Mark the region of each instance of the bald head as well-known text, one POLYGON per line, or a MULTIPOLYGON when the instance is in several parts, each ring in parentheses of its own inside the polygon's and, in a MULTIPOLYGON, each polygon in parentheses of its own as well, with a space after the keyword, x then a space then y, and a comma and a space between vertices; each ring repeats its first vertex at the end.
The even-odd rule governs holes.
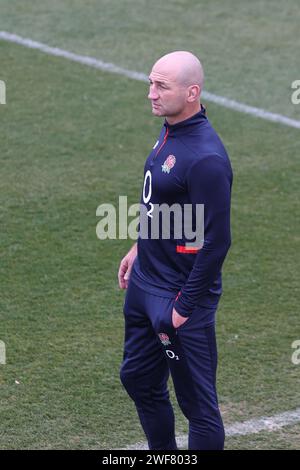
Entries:
POLYGON ((202 66, 198 58, 190 52, 184 51, 176 51, 165 55, 158 60, 154 65, 151 71, 149 78, 150 85, 148 97, 151 101, 153 114, 157 116, 165 116, 170 124, 179 122, 197 113, 201 109, 200 96, 203 87, 204 77, 202 66))
POLYGON ((202 65, 199 59, 193 54, 187 51, 175 51, 165 55, 158 60, 153 67, 153 71, 157 70, 161 72, 169 75, 171 79, 175 80, 179 85, 184 86, 198 85, 202 92, 204 81, 204 75, 202 65))

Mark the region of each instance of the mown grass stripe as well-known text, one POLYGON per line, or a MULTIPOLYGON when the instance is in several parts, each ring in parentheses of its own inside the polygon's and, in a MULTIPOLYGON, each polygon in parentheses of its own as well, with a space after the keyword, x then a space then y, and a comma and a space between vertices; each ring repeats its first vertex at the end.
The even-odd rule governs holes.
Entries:
MULTIPOLYGON (((285 412, 269 417, 262 417, 249 420, 242 422, 237 422, 225 428, 226 437, 232 437, 244 435, 255 434, 264 431, 273 432, 283 427, 300 422, 300 407, 294 410, 285 412)), ((188 444, 188 439, 187 435, 181 435, 176 438, 178 448, 186 448, 188 444)), ((142 442, 129 446, 125 450, 137 450, 148 449, 147 444, 142 442)))
MULTIPOLYGON (((80 55, 66 50, 54 47, 26 38, 4 31, 0 31, 0 39, 22 45, 29 48, 36 49, 48 54, 60 57, 108 72, 119 74, 126 77, 144 82, 148 82, 148 77, 146 74, 126 69, 118 66, 112 63, 107 63, 93 57, 80 55)), ((203 91, 202 96, 205 100, 230 109, 259 118, 269 121, 286 125, 295 128, 300 129, 300 121, 292 119, 284 115, 273 113, 263 109, 255 107, 221 96, 213 94, 209 92, 203 91)))

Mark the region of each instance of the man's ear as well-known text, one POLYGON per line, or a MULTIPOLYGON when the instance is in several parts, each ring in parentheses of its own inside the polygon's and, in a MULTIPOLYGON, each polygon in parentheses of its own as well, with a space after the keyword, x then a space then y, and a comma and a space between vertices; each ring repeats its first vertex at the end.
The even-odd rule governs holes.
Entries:
POLYGON ((189 102, 193 102, 199 99, 200 95, 200 86, 198 85, 191 85, 189 88, 188 92, 188 96, 187 101, 189 102))

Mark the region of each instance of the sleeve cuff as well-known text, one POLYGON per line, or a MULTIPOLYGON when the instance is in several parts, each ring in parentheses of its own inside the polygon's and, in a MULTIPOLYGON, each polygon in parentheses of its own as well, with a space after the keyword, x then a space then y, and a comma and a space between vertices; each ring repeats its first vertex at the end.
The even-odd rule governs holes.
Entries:
POLYGON ((191 314, 192 313, 191 309, 188 309, 183 306, 182 305, 179 300, 176 300, 173 306, 178 313, 182 316, 185 317, 189 317, 191 314))

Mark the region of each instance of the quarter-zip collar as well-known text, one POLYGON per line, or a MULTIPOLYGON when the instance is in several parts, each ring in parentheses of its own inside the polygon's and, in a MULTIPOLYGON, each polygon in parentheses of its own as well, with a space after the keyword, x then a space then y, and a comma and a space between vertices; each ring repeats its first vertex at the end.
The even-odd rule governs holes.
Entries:
POLYGON ((164 125, 169 136, 176 135, 186 134, 190 132, 194 129, 194 127, 204 123, 207 121, 206 112, 205 108, 201 103, 201 110, 197 113, 189 118, 185 120, 172 125, 168 123, 166 119, 165 120, 164 125))

